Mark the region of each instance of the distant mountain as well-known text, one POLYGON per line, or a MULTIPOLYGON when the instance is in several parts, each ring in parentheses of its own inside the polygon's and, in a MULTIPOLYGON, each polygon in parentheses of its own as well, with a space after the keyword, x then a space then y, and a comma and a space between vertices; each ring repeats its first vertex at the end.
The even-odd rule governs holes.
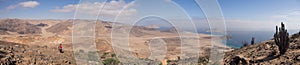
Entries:
POLYGON ((53 25, 45 30, 48 32, 59 34, 67 34, 67 33, 71 34, 71 30, 70 32, 71 29, 70 29, 72 25, 73 21, 72 23, 72 20, 66 20, 68 21, 63 21, 54 25, 53 25))
POLYGON ((28 22, 27 20, 13 19, 3 19, 5 20, 0 20, 0 30, 4 31, 15 32, 19 34, 39 34, 41 33, 41 29, 37 26, 33 24, 29 23, 28 22))
POLYGON ((178 31, 175 29, 177 28, 173 27, 169 29, 169 32, 174 32, 174 33, 178 31))
POLYGON ((146 26, 148 28, 155 28, 153 29, 161 28, 157 25, 153 25, 155 24, 146 26))

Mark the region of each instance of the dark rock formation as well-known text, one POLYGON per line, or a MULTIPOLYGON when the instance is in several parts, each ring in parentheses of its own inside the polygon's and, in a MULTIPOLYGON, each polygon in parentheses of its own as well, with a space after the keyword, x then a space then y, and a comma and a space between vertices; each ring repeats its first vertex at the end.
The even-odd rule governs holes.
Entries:
POLYGON ((43 27, 48 26, 48 24, 40 23, 35 26, 38 26, 43 27))
POLYGON ((246 60, 242 58, 238 57, 240 56, 236 56, 232 58, 231 60, 232 61, 228 63, 231 65, 244 65, 248 64, 246 60))

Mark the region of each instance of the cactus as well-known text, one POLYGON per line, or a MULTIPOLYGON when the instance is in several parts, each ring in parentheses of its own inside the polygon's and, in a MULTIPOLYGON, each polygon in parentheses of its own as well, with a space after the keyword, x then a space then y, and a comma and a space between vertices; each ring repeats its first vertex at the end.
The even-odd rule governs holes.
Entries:
POLYGON ((276 31, 274 35, 274 40, 279 49, 281 55, 285 53, 287 50, 289 46, 289 36, 288 38, 289 34, 285 28, 284 24, 281 22, 281 28, 278 29, 278 26, 276 26, 276 31))
POLYGON ((251 40, 251 45, 255 44, 254 43, 255 38, 253 36, 251 40))

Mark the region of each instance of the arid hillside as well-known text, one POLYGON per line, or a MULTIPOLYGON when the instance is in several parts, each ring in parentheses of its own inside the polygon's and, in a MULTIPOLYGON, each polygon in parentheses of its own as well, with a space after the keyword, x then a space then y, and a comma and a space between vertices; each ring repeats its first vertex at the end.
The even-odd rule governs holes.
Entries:
MULTIPOLYGON (((285 38, 283 36, 284 33, 280 31, 278 39, 273 38, 273 39, 266 41, 258 43, 251 45, 245 46, 239 49, 236 49, 226 53, 224 60, 224 63, 227 65, 299 65, 300 63, 300 32, 292 35, 290 36, 286 35, 288 36, 285 38), (275 40, 281 40, 277 42, 275 40), (284 40, 285 39, 287 40, 284 40), (284 43, 285 42, 287 43, 284 43), (280 47, 282 48, 279 48, 280 47), (281 49, 283 50, 280 50, 281 49)), ((283 28, 278 28, 281 29, 285 29, 283 28)), ((278 37, 276 36, 274 35, 274 37, 278 37)), ((282 26, 284 26, 283 23, 282 26)))
POLYGON ((16 43, 3 41, 0 41, 0 60, 1 58, 0 64, 3 65, 31 65, 29 64, 38 65, 58 64, 67 65, 76 65, 75 60, 76 59, 72 58, 73 54, 71 51, 64 51, 64 53, 61 53, 57 52, 57 48, 55 47, 47 46, 29 45, 16 43))
MULTIPOLYGON (((0 34, 0 39, 3 49, 1 50, 2 54, 6 55, 1 62, 12 62, 18 64, 32 64, 32 63, 45 65, 43 64, 75 64, 74 57, 71 53, 78 53, 74 51, 72 40, 72 28, 74 24, 72 20, 34 20, 12 19, 5 19, 0 21, 0 25, 1 31, 0 29, 1 36, 0 34), (20 53, 19 56, 23 56, 21 62, 11 61, 4 61, 11 58, 5 58, 6 56, 13 57, 6 54, 11 51, 15 53, 20 53), (63 53, 59 53, 57 47, 59 44, 63 44, 64 50, 67 52, 63 53), (7 48, 13 48, 18 50, 21 49, 26 49, 26 52, 22 52, 6 49, 7 48), (28 59, 28 57, 36 57, 36 59, 28 59), (55 58, 51 60, 49 59, 40 59, 43 58, 55 58), (37 61, 38 59, 43 61, 37 61), (56 59, 62 59, 60 60, 54 60, 56 59), (42 55, 42 57, 39 56, 42 55)), ((131 26, 119 23, 101 21, 97 21, 95 25, 95 44, 98 51, 97 52, 103 61, 108 60, 117 60, 115 56, 109 56, 112 55, 116 55, 113 49, 112 44, 112 39, 111 35, 113 28, 113 24, 118 25, 123 25, 120 27, 114 29, 118 29, 118 33, 115 33, 115 35, 120 35, 126 31, 130 30, 129 37, 129 44, 130 50, 124 50, 131 52, 137 57, 141 59, 145 59, 156 60, 152 58, 149 58, 151 49, 149 49, 149 45, 153 44, 153 40, 160 39, 164 41, 167 48, 166 57, 161 60, 162 63, 167 63, 166 60, 177 60, 178 56, 180 56, 180 51, 188 51, 192 52, 195 50, 187 50, 193 47, 181 47, 181 43, 192 43, 190 44, 184 44, 187 46, 193 46, 199 49, 199 54, 203 57, 209 55, 206 49, 211 47, 211 40, 212 36, 205 34, 200 34, 185 32, 182 33, 180 38, 177 30, 173 29, 170 31, 161 31, 154 28, 145 27, 141 26, 134 26, 130 29, 131 26), (197 41, 201 41, 202 42, 194 43, 197 41), (199 44, 198 47, 194 45, 199 44), (187 41, 180 40, 182 39, 187 41)), ((215 43, 218 44, 216 47, 220 47, 220 50, 231 50, 231 48, 226 46, 219 43, 215 43)), ((191 54, 184 54, 184 56, 191 56, 191 54)), ((87 21, 85 20, 75 20, 78 21, 87 21)), ((121 41, 115 40, 116 43, 121 41)), ((85 44, 84 42, 79 44, 85 44)))
POLYGON ((72 28, 70 28, 72 25, 72 20, 66 20, 68 21, 63 21, 51 26, 45 30, 48 32, 59 34, 70 34, 71 33, 70 30, 72 28))

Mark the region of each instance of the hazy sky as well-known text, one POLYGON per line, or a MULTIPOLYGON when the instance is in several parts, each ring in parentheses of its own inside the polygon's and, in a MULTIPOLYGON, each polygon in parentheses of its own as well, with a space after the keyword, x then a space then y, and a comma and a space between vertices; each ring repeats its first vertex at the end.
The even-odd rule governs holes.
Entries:
MULTIPOLYGON (((106 0, 97 0, 90 3, 82 3, 84 0, 79 4, 80 0, 0 0, 0 18, 12 18, 35 19, 73 19, 74 15, 77 5, 83 5, 77 9, 87 12, 78 14, 97 15, 99 11, 94 7, 98 7, 106 3, 100 14, 99 19, 108 20, 110 21, 114 19, 116 15, 118 15, 120 11, 124 11, 126 13, 126 17, 133 15, 140 14, 144 14, 146 13, 141 13, 146 11, 151 13, 151 12, 168 16, 175 19, 179 19, 181 18, 186 19, 185 17, 177 16, 176 11, 172 11, 178 8, 172 8, 172 6, 179 7, 178 9, 182 9, 183 13, 187 13, 188 17, 192 18, 193 22, 197 24, 203 24, 204 27, 208 25, 206 21, 205 22, 205 17, 200 8, 194 0, 150 0, 146 1, 140 0, 110 0, 103 2, 106 0), (165 11, 158 11, 148 8, 155 8, 160 9, 165 11), (143 7, 138 8, 142 5, 143 7), (149 2, 152 1, 153 3, 149 2), (147 4, 148 6, 144 5, 147 4)), ((300 30, 300 0, 218 0, 224 16, 226 20, 226 24, 228 29, 237 31, 242 30, 273 30, 273 28, 281 22, 284 21, 287 25, 289 29, 300 30)), ((81 16, 84 17, 91 18, 88 16, 81 16)), ((202 27, 201 26, 196 27, 202 27)))

